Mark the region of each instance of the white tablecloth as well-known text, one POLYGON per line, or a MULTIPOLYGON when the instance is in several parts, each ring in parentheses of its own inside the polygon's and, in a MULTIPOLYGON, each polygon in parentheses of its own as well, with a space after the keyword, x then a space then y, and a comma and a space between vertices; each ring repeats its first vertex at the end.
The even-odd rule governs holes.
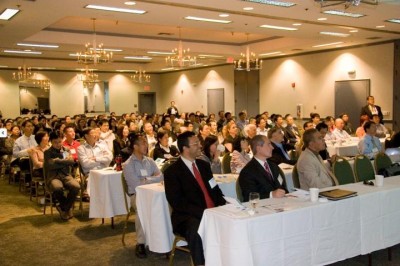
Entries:
MULTIPOLYGON (((89 174, 87 188, 88 193, 90 197, 90 201, 89 218, 110 218, 119 215, 127 214, 123 196, 123 190, 121 180, 121 176, 122 172, 117 172, 113 170, 91 170, 89 174)), ((128 203, 130 207, 130 198, 126 195, 128 199, 128 203)))
MULTIPOLYGON (((358 145, 359 139, 356 137, 352 137, 352 138, 340 144, 339 145, 337 141, 336 140, 334 146, 331 142, 327 141, 327 149, 330 155, 333 156, 331 155, 347 156, 351 157, 355 156, 360 153, 358 149, 358 145)), ((383 146, 384 146, 385 138, 381 138, 380 141, 382 145, 383 146)))
POLYGON ((229 206, 207 209, 204 213, 199 230, 205 251, 206 265, 264 265, 324 265, 394 245, 400 243, 400 176, 385 179, 384 186, 379 188, 364 185, 360 183, 340 186, 345 189, 357 191, 359 196, 340 201, 323 203, 313 203, 295 198, 269 199, 260 201, 259 206, 268 206, 259 208, 259 213, 254 216, 249 216, 246 211, 240 211, 229 206), (270 210, 277 207, 284 208, 284 212, 277 212, 270 210))

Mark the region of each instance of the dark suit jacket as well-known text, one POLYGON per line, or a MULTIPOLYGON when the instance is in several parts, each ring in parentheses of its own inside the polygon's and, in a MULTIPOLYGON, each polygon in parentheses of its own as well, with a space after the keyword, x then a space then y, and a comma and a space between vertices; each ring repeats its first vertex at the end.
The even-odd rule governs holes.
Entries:
MULTIPOLYGON (((174 232, 179 232, 180 224, 184 223, 190 218, 195 218, 201 220, 203 213, 206 208, 206 202, 202 191, 198 183, 193 175, 180 157, 176 162, 167 168, 164 173, 164 180, 166 196, 167 199, 172 208, 171 220, 172 222, 174 232)), ((224 205, 226 202, 221 191, 217 185, 212 189, 208 181, 214 177, 211 171, 210 164, 204 161, 196 159, 196 164, 206 187, 216 207, 217 206, 224 205)))
POLYGON ((178 156, 179 154, 179 153, 178 149, 174 146, 170 146, 170 151, 169 153, 162 149, 159 143, 157 143, 154 150, 153 159, 156 160, 158 158, 167 159, 163 156, 166 154, 169 154, 174 157, 178 156))
POLYGON ((297 136, 301 137, 300 136, 300 134, 297 128, 293 127, 289 128, 290 127, 286 127, 284 131, 285 137, 285 138, 289 140, 289 144, 290 142, 293 146, 297 141, 296 135, 297 133, 297 136), (296 134, 292 131, 292 129, 296 132, 296 134))
POLYGON ((63 153, 64 149, 63 147, 60 151, 52 147, 49 148, 49 149, 44 152, 44 168, 46 172, 46 182, 48 183, 53 179, 59 179, 61 180, 70 175, 71 169, 70 167, 74 165, 75 163, 76 162, 72 159, 63 159, 63 153))
MULTIPOLYGON (((369 108, 369 107, 368 103, 366 106, 362 107, 360 116, 364 115, 368 115, 369 118, 372 119, 372 114, 369 108)), ((383 116, 383 115, 381 111, 381 107, 376 105, 375 104, 376 110, 377 108, 379 119, 380 117, 380 121, 382 124, 383 116)))
POLYGON ((280 172, 278 166, 272 162, 268 162, 270 168, 273 175, 273 182, 270 181, 267 175, 266 171, 254 157, 241 171, 238 180, 239 184, 241 188, 243 197, 243 201, 249 201, 249 192, 258 192, 261 199, 268 198, 271 192, 279 188, 285 189, 284 186, 279 183, 278 178, 280 172))
MULTIPOLYGON (((275 143, 271 142, 271 143, 274 148, 272 152, 272 157, 267 160, 272 162, 278 165, 281 163, 287 163, 285 164, 295 165, 297 161, 298 160, 291 160, 286 159, 286 158, 282 151, 275 143)), ((283 147, 287 153, 287 147, 288 145, 283 144, 283 147)))

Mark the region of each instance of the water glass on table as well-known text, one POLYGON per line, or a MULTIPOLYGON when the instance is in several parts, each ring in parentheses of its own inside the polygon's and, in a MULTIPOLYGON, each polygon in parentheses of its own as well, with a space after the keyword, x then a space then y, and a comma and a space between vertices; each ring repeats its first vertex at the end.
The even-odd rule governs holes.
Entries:
POLYGON ((260 198, 260 194, 256 192, 250 192, 249 196, 249 200, 251 208, 251 210, 255 213, 257 213, 257 210, 256 210, 258 202, 259 202, 260 198))

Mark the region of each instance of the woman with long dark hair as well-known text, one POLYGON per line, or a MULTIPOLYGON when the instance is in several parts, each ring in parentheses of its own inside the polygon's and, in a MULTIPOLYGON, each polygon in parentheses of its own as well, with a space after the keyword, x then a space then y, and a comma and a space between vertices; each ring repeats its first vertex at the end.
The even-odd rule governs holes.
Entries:
POLYGON ((211 135, 205 138, 204 143, 202 154, 198 158, 201 159, 209 163, 210 163, 211 169, 214 175, 215 174, 220 174, 222 173, 221 162, 219 158, 220 154, 220 152, 217 147, 219 143, 218 138, 218 137, 211 135))

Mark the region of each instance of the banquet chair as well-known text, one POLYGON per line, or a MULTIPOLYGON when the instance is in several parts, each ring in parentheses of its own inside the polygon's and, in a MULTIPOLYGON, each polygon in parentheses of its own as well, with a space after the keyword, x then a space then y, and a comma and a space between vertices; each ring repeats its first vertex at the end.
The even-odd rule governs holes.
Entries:
POLYGON ((33 163, 31 159, 29 159, 30 173, 31 177, 30 188, 30 201, 32 201, 33 192, 33 188, 34 189, 37 205, 39 202, 39 196, 43 196, 41 195, 39 195, 39 187, 42 187, 43 189, 43 195, 44 197, 45 186, 44 181, 44 177, 39 175, 40 176, 35 176, 34 174, 33 167, 33 163))
POLYGON ((290 193, 292 191, 289 191, 286 180, 286 177, 282 169, 280 167, 279 170, 279 175, 281 176, 283 183, 282 181, 282 185, 285 189, 287 191, 290 193))
POLYGON ((175 161, 174 161, 169 160, 165 162, 162 166, 160 170, 163 174, 167 168, 172 165, 175 161))
MULTIPOLYGON (((83 197, 86 185, 86 181, 87 177, 85 176, 81 165, 78 160, 78 170, 76 171, 79 171, 80 190, 80 197, 79 204, 79 208, 81 212, 81 217, 83 217, 83 197)), ((73 172, 72 168, 71 166, 71 171, 73 172)))
POLYGON ((356 181, 359 182, 371 180, 375 179, 375 174, 374 169, 371 162, 369 158, 363 155, 358 155, 355 157, 354 168, 356 179, 356 181))
POLYGON ((20 169, 19 180, 19 189, 20 193, 23 189, 24 192, 28 191, 25 189, 27 188, 26 185, 27 175, 30 175, 30 169, 29 162, 30 158, 28 157, 21 157, 19 160, 18 165, 20 169))
MULTIPOLYGON (((186 247, 176 245, 181 241, 185 241, 186 243, 186 239, 180 235, 174 234, 175 236, 171 252, 170 251, 169 262, 169 266, 173 266, 174 265, 173 261, 174 259, 175 251, 178 250, 186 252, 190 254, 190 250, 186 247)), ((194 265, 191 255, 190 256, 191 262, 191 266, 195 266, 194 265)))
POLYGON ((231 169, 230 164, 232 158, 230 153, 227 153, 223 156, 222 161, 222 170, 223 174, 226 174, 231 173, 231 169))
POLYGON ((48 185, 47 178, 47 173, 44 165, 43 168, 43 172, 44 186, 45 184, 44 191, 44 200, 43 215, 46 215, 46 209, 48 201, 50 205, 50 210, 52 218, 53 218, 53 205, 54 207, 53 198, 53 194, 51 190, 48 185))
POLYGON ((355 183, 355 179, 353 171, 350 164, 345 158, 341 157, 338 156, 332 167, 334 175, 335 175, 339 183, 339 185, 342 185, 351 183, 355 183))
POLYGON ((147 156, 153 159, 154 153, 155 148, 153 148, 149 150, 148 153, 149 156, 147 156))
POLYGON ((125 178, 123 172, 121 175, 121 180, 124 196, 124 200, 125 206, 127 213, 125 221, 123 230, 122 239, 123 246, 126 246, 125 241, 125 236, 127 228, 129 218, 131 214, 135 214, 133 213, 135 212, 133 206, 129 207, 128 202, 128 198, 126 197, 128 194, 128 186, 125 178))
POLYGON ((237 180, 235 185, 236 187, 236 191, 237 199, 241 202, 243 202, 243 196, 241 188, 239 182, 239 180, 237 180))
POLYGON ((296 164, 293 168, 292 175, 293 184, 294 188, 300 188, 299 174, 298 173, 297 166, 296 164))
POLYGON ((386 168, 392 165, 392 162, 390 158, 386 153, 382 152, 380 152, 375 156, 374 163, 376 173, 378 174, 381 170, 386 168))

